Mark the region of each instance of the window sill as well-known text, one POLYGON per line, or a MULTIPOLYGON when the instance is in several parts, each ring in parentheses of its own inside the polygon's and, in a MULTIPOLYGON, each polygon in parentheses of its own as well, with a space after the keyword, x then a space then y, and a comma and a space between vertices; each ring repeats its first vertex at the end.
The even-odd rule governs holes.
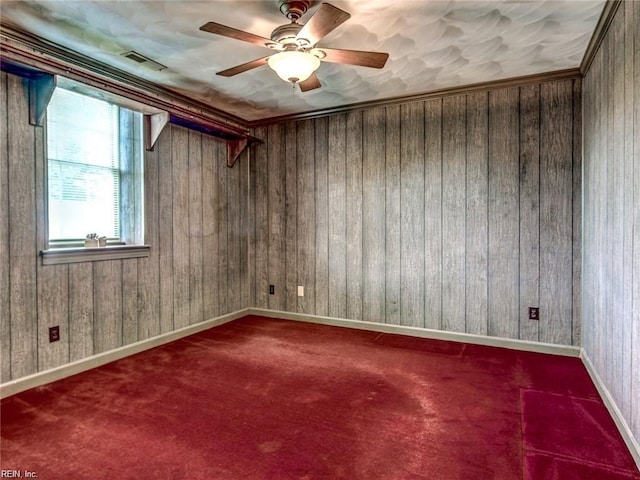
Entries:
POLYGON ((72 248, 62 248, 43 250, 40 253, 42 261, 42 265, 54 265, 83 262, 89 262, 122 259, 148 257, 150 253, 150 246, 146 245, 115 245, 95 248, 76 247, 72 248))

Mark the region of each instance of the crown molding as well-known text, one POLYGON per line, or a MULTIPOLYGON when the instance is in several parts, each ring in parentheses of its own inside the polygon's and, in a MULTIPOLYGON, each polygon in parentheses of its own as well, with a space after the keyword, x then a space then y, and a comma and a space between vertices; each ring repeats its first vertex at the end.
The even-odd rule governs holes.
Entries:
POLYGON ((14 70, 21 72, 44 72, 69 78, 123 97, 138 101, 169 112, 172 116, 204 130, 208 133, 227 140, 242 138, 254 140, 248 133, 247 122, 241 118, 193 100, 185 96, 138 77, 96 61, 86 56, 21 30, 8 24, 0 22, 0 53, 3 69, 14 70))
POLYGON ((589 69, 612 23, 616 13, 622 2, 622 0, 607 0, 605 4, 601 15, 586 50, 579 69, 584 76, 589 69))
POLYGON ((247 122, 250 128, 260 127, 278 123, 311 119, 378 107, 400 105, 414 102, 472 93, 512 87, 517 87, 554 81, 563 80, 581 79, 583 76, 579 68, 567 69, 499 80, 442 89, 422 93, 357 103, 333 107, 306 112, 273 117, 247 122))

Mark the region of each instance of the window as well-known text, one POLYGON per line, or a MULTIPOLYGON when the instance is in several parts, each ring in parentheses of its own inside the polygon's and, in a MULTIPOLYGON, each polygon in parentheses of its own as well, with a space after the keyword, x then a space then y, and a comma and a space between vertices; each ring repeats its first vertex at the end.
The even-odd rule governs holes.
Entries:
POLYGON ((143 243, 141 232, 143 228, 142 187, 142 114, 121 107, 107 101, 64 88, 56 88, 47 108, 48 236, 50 248, 57 247, 83 246, 86 236, 93 233, 107 238, 110 245, 143 243))
POLYGON ((47 106, 46 129, 47 171, 47 247, 41 252, 43 265, 147 256, 150 248, 144 245, 143 170, 143 113, 123 107, 112 100, 110 95, 72 81, 58 77, 58 83, 47 106), (107 239, 106 247, 85 248, 85 240, 90 233, 107 239))

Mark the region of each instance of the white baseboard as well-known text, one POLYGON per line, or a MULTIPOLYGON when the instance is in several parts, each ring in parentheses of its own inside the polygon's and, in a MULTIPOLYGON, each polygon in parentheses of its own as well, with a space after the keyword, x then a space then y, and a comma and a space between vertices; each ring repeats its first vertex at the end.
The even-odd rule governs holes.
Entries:
POLYGON ((624 440, 639 469, 640 469, 640 446, 608 390, 603 383, 585 351, 581 347, 559 345, 462 333, 441 331, 414 327, 353 320, 255 308, 250 308, 247 313, 273 318, 277 318, 380 332, 413 336, 417 337, 462 342, 480 345, 500 347, 519 350, 573 357, 580 357, 624 440))
POLYGON ((256 308, 247 308, 192 325, 119 348, 15 380, 0 384, 0 399, 17 393, 80 373, 128 356, 144 351, 249 315, 257 315, 272 318, 277 318, 386 333, 407 335, 416 337, 461 342, 479 345, 500 347, 519 350, 581 358, 586 368, 619 430, 636 463, 640 469, 640 447, 631 430, 584 350, 579 347, 552 344, 436 330, 406 326, 345 319, 256 308))
POLYGON ((640 468, 640 445, 637 439, 635 439, 632 431, 622 414, 612 396, 597 372, 587 353, 583 349, 581 353, 581 357, 584 364, 603 401, 623 438, 639 470, 640 468))
POLYGON ((398 334, 424 338, 462 342, 479 345, 500 347, 518 350, 574 357, 580 357, 581 347, 561 345, 521 340, 445 331, 406 326, 345 319, 264 309, 256 308, 248 308, 248 314, 258 315, 268 317, 307 322, 387 333, 398 334))
POLYGON ((13 395, 17 393, 77 374, 108 363, 179 339, 243 317, 248 314, 248 310, 244 309, 192 325, 131 344, 51 369, 33 374, 25 377, 0 384, 0 399, 13 395))
POLYGON ((388 333, 400 334, 418 337, 445 340, 543 353, 576 357, 580 356, 580 347, 565 346, 486 336, 426 329, 414 327, 345 319, 256 308, 247 308, 144 340, 38 373, 0 384, 0 399, 13 395, 17 393, 77 374, 143 351, 234 320, 250 314, 274 318, 278 318, 388 333))

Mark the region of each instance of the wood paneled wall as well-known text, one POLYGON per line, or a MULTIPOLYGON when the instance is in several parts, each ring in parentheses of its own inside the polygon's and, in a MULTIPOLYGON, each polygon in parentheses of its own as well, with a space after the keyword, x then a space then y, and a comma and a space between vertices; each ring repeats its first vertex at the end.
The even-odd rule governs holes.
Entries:
POLYGON ((44 130, 28 125, 26 98, 21 78, 3 73, 0 77, 0 242, 1 370, 2 382, 28 375, 249 306, 563 344, 580 344, 580 82, 571 80, 473 93, 263 127, 254 133, 265 140, 233 169, 224 168, 224 144, 213 138, 173 125, 167 128, 145 160, 146 237, 153 250, 148 258, 41 267, 36 253, 44 246, 44 130), (62 341, 49 344, 48 326, 61 325, 62 341), (541 306, 541 321, 527 320, 528 306, 541 306), (305 287, 305 297, 296 297, 297 284, 305 287), (275 285, 275 295, 269 295, 269 284, 275 285))
POLYGON ((581 81, 566 80, 435 99, 258 128, 254 133, 266 143, 255 148, 251 168, 251 197, 255 239, 250 256, 256 307, 570 345, 580 344, 581 158, 581 81), (528 321, 528 306, 540 306, 540 321, 528 321), (296 285, 305 286, 305 297, 297 297, 296 285), (275 285, 275 294, 269 295, 269 284, 275 285))
POLYGON ((45 245, 44 165, 45 159, 44 129, 28 125, 27 97, 21 78, 2 72, 0 78, 0 377, 3 382, 61 365, 246 307, 249 303, 247 213, 248 185, 248 158, 246 153, 233 170, 226 167, 226 144, 212 137, 170 124, 161 135, 154 151, 145 153, 145 242, 151 246, 151 255, 147 258, 42 266, 37 254, 45 245), (60 325, 61 341, 54 343, 48 342, 48 327, 60 325))
POLYGON ((640 442, 640 2, 622 2, 607 34, 584 80, 584 299, 583 307, 584 348, 634 434, 636 440, 640 442))

